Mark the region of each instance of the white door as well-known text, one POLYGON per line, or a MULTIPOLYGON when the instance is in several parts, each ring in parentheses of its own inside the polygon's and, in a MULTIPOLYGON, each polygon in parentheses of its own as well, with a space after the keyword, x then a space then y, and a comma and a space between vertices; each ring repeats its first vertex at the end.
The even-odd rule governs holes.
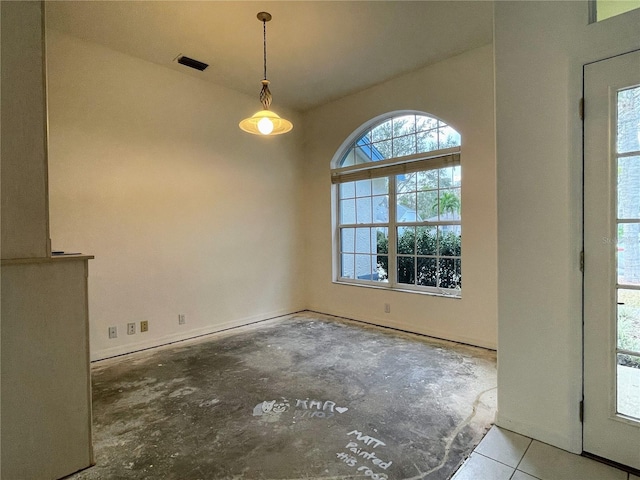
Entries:
POLYGON ((584 247, 585 251, 584 274, 584 402, 583 451, 640 470, 640 50, 585 66, 584 73, 584 247))

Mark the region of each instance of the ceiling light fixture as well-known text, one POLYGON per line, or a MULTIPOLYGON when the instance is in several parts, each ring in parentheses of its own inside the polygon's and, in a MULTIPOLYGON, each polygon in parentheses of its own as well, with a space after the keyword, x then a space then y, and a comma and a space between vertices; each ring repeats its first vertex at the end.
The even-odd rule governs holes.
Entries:
POLYGON ((253 134, 266 136, 286 133, 292 130, 293 126, 291 122, 279 116, 274 112, 269 109, 272 101, 272 95, 268 86, 270 82, 267 79, 266 27, 266 23, 272 19, 271 13, 261 12, 257 14, 258 20, 262 21, 263 25, 264 68, 264 78, 261 82, 263 86, 259 96, 263 109, 252 116, 243 120, 239 123, 239 127, 244 131, 253 134))

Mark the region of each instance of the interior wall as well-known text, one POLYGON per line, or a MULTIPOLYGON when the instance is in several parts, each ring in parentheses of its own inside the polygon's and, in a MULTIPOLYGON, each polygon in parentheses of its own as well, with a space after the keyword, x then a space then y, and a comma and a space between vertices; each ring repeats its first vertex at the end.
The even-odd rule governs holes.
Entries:
POLYGON ((582 66, 587 63, 640 48, 640 11, 635 11, 594 24, 588 25, 588 2, 542 2, 503 1, 495 3, 496 118, 498 174, 498 313, 499 317, 498 385, 498 423, 504 427, 574 452, 582 449, 579 405, 582 395, 582 338, 580 253, 582 246, 581 200, 582 150, 582 126, 579 116, 579 101, 582 95, 582 66))
POLYGON ((98 359, 300 310, 304 305, 299 279, 300 238, 298 234, 300 213, 299 133, 302 129, 299 119, 289 112, 282 112, 292 118, 296 129, 289 135, 278 138, 261 138, 243 133, 236 124, 259 108, 258 100, 168 69, 50 30, 47 36, 48 57, 50 212, 53 249, 94 254, 89 281, 92 359, 98 359), (118 338, 108 339, 108 327, 117 326, 118 338), (128 322, 136 323, 136 335, 126 335, 128 322), (141 320, 149 321, 149 332, 141 333, 139 329, 141 320), (178 314, 186 314, 186 324, 178 325, 178 314))
POLYGON ((487 45, 320 107, 305 113, 305 243, 306 299, 311 310, 372 322, 377 324, 496 349, 497 323, 497 252, 494 110, 493 91, 493 46, 487 45), (462 134, 462 260, 463 282, 461 299, 333 283, 332 264, 332 188, 330 180, 330 162, 343 142, 366 122, 383 114, 399 110, 418 110, 439 117, 462 134), (391 313, 384 314, 384 303, 390 303, 391 313))

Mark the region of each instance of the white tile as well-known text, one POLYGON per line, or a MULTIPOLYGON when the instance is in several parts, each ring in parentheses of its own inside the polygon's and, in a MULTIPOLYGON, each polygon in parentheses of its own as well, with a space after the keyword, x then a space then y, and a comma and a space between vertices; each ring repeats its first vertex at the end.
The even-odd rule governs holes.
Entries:
POLYGON ((536 477, 530 475, 526 473, 516 470, 516 471, 510 480, 541 480, 536 477))
POLYGON ((454 476, 451 480, 509 480, 514 470, 514 469, 496 461, 475 453, 472 453, 468 460, 467 460, 454 476))
POLYGON ((517 469, 544 480, 566 480, 570 479, 589 480, 627 480, 627 473, 590 459, 573 454, 537 441, 533 441, 517 469))
POLYGON ((499 428, 494 425, 474 451, 483 455, 512 467, 517 467, 532 439, 513 432, 499 428))

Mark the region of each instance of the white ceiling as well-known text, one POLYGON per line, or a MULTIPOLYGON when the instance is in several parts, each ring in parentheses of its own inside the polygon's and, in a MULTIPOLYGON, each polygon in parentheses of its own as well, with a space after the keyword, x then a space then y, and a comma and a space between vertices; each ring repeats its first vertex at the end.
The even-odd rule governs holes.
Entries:
POLYGON ((256 97, 256 106, 263 72, 262 23, 255 17, 259 11, 269 11, 274 19, 267 23, 268 75, 275 106, 280 105, 302 111, 382 82, 399 75, 491 42, 493 3, 489 1, 424 1, 417 1, 76 1, 51 1, 46 3, 47 26, 128 54, 256 97), (209 68, 202 73, 176 63, 175 58, 181 54, 209 63, 209 68))

